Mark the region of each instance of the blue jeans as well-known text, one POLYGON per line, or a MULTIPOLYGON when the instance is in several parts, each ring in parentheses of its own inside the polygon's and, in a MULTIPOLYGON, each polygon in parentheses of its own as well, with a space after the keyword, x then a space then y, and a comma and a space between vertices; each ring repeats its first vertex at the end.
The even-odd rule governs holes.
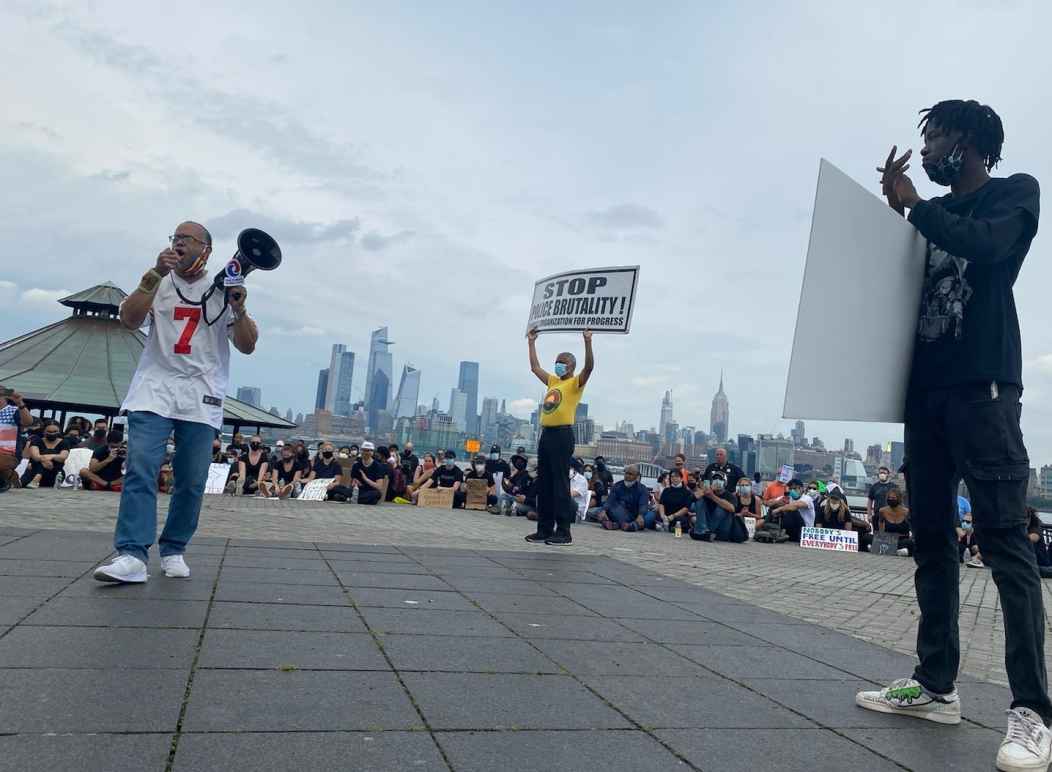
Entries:
MULTIPOLYGON (((610 520, 614 521, 620 528, 625 522, 634 523, 638 516, 638 513, 630 512, 624 504, 618 503, 611 507, 604 508, 610 520)), ((646 512, 642 513, 644 521, 644 528, 653 528, 656 518, 656 513, 651 510, 646 512)))
POLYGON ((158 544, 161 556, 183 554, 189 541, 196 530, 204 491, 212 458, 211 450, 216 431, 212 426, 202 423, 169 419, 147 411, 135 411, 128 414, 128 447, 127 464, 114 539, 114 547, 119 554, 131 555, 143 561, 148 561, 148 549, 156 539, 158 478, 168 439, 174 430, 176 450, 172 463, 174 487, 165 526, 158 544))
POLYGON ((711 532, 715 533, 718 539, 727 540, 730 532, 732 514, 715 505, 710 508, 704 498, 695 502, 693 508, 696 518, 693 532, 699 536, 711 532))

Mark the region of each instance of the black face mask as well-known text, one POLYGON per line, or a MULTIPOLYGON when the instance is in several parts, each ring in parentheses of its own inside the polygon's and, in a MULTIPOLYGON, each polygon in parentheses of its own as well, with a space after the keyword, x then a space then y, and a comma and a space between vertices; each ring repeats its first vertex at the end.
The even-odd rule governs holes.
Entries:
POLYGON ((333 456, 333 452, 331 451, 323 451, 322 454, 323 458, 329 459, 333 456))
POLYGON ((250 446, 252 450, 259 450, 261 446, 261 442, 251 442, 250 446))
POLYGON ((49 440, 53 440, 59 437, 59 433, 55 432, 46 432, 44 435, 45 438, 49 440))
POLYGON ((521 471, 526 469, 527 468, 527 464, 519 462, 516 462, 514 466, 515 466, 516 470, 521 471))
POLYGON ((963 164, 964 150, 958 143, 938 160, 930 164, 924 164, 924 170, 931 181, 938 185, 949 186, 958 180, 961 175, 963 164))
POLYGON ((898 506, 900 502, 896 499, 888 499, 887 501, 887 505, 892 508, 894 508, 898 506))

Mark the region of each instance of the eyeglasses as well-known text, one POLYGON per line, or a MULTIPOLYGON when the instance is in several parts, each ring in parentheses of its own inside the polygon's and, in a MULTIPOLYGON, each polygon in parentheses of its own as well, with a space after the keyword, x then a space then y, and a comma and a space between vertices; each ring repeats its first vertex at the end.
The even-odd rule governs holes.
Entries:
POLYGON ((203 246, 209 246, 206 242, 191 235, 187 234, 177 234, 169 235, 169 241, 173 246, 176 241, 184 240, 183 241, 187 240, 195 242, 203 246))

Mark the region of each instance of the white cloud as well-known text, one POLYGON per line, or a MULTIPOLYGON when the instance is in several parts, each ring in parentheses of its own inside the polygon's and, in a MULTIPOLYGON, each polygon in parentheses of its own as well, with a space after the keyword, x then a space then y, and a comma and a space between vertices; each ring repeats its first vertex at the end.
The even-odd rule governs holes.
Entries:
POLYGON ((54 306, 58 300, 74 293, 70 290, 66 289, 58 289, 52 290, 37 288, 31 288, 21 293, 20 300, 21 303, 43 309, 54 310, 54 306))
POLYGON ((1052 375, 1052 354, 1043 354, 1028 360, 1025 364, 1026 368, 1037 372, 1044 375, 1052 375))
POLYGON ((283 336, 300 336, 319 337, 327 334, 327 330, 313 326, 305 325, 297 328, 287 328, 279 326, 272 326, 267 328, 267 332, 272 335, 283 336))
POLYGON ((508 402, 508 411, 513 415, 519 418, 528 419, 532 413, 537 407, 538 401, 531 398, 521 398, 508 402))

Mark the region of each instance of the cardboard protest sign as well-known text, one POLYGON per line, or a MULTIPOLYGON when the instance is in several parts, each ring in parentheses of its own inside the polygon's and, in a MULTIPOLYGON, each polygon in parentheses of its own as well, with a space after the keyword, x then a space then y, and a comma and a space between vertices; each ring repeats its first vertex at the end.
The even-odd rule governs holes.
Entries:
POLYGON ((614 333, 625 334, 629 332, 639 271, 639 266, 590 269, 565 272, 542 279, 535 284, 527 330, 536 329, 540 332, 568 332, 590 330, 597 333, 614 333))
POLYGON ((756 530, 756 518, 751 516, 745 516, 743 519, 745 524, 749 540, 750 539, 754 538, 756 530))
POLYGON ((466 491, 466 495, 465 508, 471 510, 485 510, 488 502, 488 485, 486 480, 482 479, 471 479, 465 481, 466 491))
POLYGON ((858 552, 858 533, 854 531, 808 527, 802 528, 800 543, 801 547, 831 551, 858 552))
POLYGON ((783 418, 902 422, 919 314, 926 255, 926 242, 916 229, 878 197, 823 159, 820 164, 816 197, 787 382, 783 418), (816 341, 823 351, 835 352, 838 370, 854 374, 849 389, 814 364, 816 341))
POLYGON ((884 532, 876 532, 873 536, 873 540, 869 550, 874 554, 881 555, 895 555, 899 547, 899 534, 884 532))
POLYGON ((224 493, 231 466, 227 463, 212 463, 209 467, 205 490, 205 494, 216 494, 220 495, 224 493))
POLYGON ((303 501, 324 501, 326 497, 329 485, 335 478, 314 479, 305 485, 298 496, 298 500, 303 501))
POLYGON ((777 480, 781 483, 787 483, 794 478, 795 471, 794 467, 790 465, 782 465, 777 480))
POLYGON ((454 497, 454 493, 452 488, 425 488, 418 493, 417 506, 446 509, 452 509, 454 497))

